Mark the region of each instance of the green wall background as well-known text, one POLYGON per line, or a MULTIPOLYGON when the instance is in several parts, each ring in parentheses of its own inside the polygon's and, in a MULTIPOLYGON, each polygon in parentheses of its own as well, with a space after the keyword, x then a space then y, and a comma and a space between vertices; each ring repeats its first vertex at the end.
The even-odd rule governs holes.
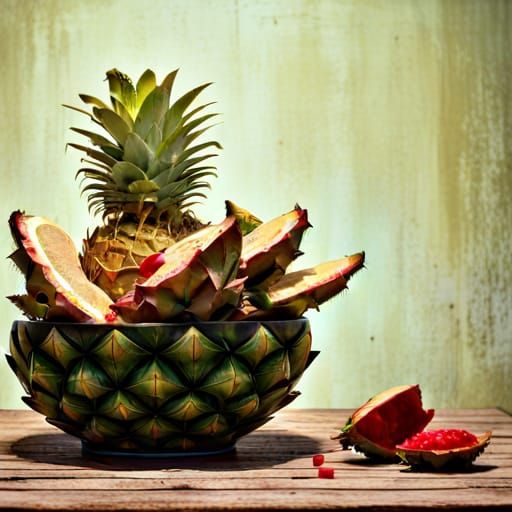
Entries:
MULTIPOLYGON (((208 203, 196 210, 201 217, 217 221, 223 217, 223 199, 230 198, 268 219, 292 208, 296 201, 308 209, 314 227, 305 238, 301 267, 363 249, 367 251, 367 270, 355 278, 350 291, 310 315, 316 348, 323 352, 298 385, 303 394, 294 407, 352 407, 390 385, 420 382, 427 405, 437 407, 501 406, 512 411, 512 51, 512 3, 506 1, 342 0, 183 0, 87 0, 0 0, 2 66, 0 114, 0 218, 6 220, 14 208, 50 217, 67 229, 79 244, 87 226, 94 226, 73 177, 81 156, 64 150, 66 142, 78 139, 67 127, 88 125, 81 115, 61 107, 62 102, 79 105, 78 92, 108 98, 104 72, 114 66, 135 77, 150 66, 162 78, 170 69, 181 68, 177 85, 180 93, 202 82, 215 81, 203 98, 217 101, 224 120, 213 134, 225 145, 208 203)), ((22 407, 21 389, 2 357, 0 364, 0 407, 22 407)), ((24 284, 8 261, 1 259, 1 296, 17 292, 24 284)), ((7 350, 10 323, 20 315, 6 299, 0 302, 1 349, 7 350)), ((12 246, 6 222, 0 233, 1 254, 8 255, 12 246)))

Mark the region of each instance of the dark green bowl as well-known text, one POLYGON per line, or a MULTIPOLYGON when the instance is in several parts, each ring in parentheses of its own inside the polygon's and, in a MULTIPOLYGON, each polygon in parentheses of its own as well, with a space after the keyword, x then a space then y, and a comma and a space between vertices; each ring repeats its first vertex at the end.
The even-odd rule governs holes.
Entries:
POLYGON ((311 336, 308 319, 303 318, 295 320, 275 321, 212 322, 179 324, 150 324, 106 325, 17 321, 13 323, 8 361, 29 396, 22 397, 30 407, 46 416, 48 422, 84 441, 84 451, 113 454, 173 455, 180 454, 216 453, 232 449, 237 439, 267 422, 273 413, 291 402, 299 393, 291 391, 304 371, 318 353, 311 351, 311 336))

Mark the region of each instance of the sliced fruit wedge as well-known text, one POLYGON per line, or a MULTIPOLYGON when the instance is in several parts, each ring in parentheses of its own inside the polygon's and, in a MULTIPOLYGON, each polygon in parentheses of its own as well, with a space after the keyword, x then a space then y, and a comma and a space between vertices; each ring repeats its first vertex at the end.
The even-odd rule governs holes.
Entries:
POLYGON ((422 431, 434 416, 434 409, 423 410, 419 385, 405 385, 394 387, 382 392, 370 399, 352 414, 341 431, 334 439, 339 439, 344 449, 353 448, 369 457, 384 459, 396 459, 396 446, 415 434, 422 431))
POLYGON ((56 224, 42 217, 25 215, 18 211, 12 214, 9 221, 14 238, 18 245, 17 261, 21 262, 18 266, 26 274, 28 295, 11 297, 12 301, 27 312, 28 317, 37 317, 44 313, 44 319, 74 320, 72 321, 102 323, 111 318, 111 300, 101 289, 89 281, 81 267, 77 251, 72 240, 66 232, 56 224), (20 249, 24 251, 24 255, 19 254, 20 249))
POLYGON ((269 319, 278 317, 285 318, 300 318, 308 308, 318 308, 321 304, 333 297, 347 287, 347 283, 351 276, 364 266, 364 251, 341 259, 321 264, 315 267, 286 274, 266 291, 256 291, 250 292, 245 296, 246 301, 243 307, 233 315, 235 319, 269 319))
POLYGON ((455 429, 444 429, 433 431, 424 431, 396 446, 396 453, 405 463, 415 468, 422 467, 437 469, 448 467, 460 468, 469 466, 485 449, 490 442, 492 432, 487 432, 478 437, 466 431, 455 429))
POLYGON ((152 274, 143 281, 137 284, 134 293, 126 295, 116 302, 114 309, 122 314, 126 320, 131 322, 168 321, 180 315, 188 313, 202 320, 212 319, 215 312, 229 305, 237 307, 243 286, 243 279, 237 279, 242 242, 240 230, 234 217, 227 217, 221 224, 208 226, 181 240, 167 249, 162 256, 151 256, 140 264, 144 275, 152 274))
POLYGON ((302 254, 299 249, 304 231, 310 226, 307 216, 307 211, 297 206, 292 211, 260 225, 243 237, 243 244, 239 277, 247 277, 246 288, 265 289, 281 278, 292 261, 302 254))

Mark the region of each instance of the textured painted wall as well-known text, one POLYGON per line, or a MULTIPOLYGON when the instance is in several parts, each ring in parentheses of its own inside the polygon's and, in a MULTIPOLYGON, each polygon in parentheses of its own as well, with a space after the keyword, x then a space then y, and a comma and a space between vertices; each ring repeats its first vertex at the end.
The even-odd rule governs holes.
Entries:
MULTIPOLYGON (((65 141, 78 140, 66 128, 85 122, 80 115, 60 107, 61 103, 78 104, 78 91, 106 98, 105 70, 116 67, 134 76, 151 66, 160 76, 177 66, 181 68, 178 84, 182 92, 200 82, 215 81, 204 99, 216 99, 224 120, 215 133, 226 149, 218 160, 219 174, 207 204, 197 210, 204 219, 221 220, 224 198, 230 198, 267 218, 288 210, 297 202, 308 208, 314 228, 305 238, 301 267, 365 248, 369 269, 355 278, 349 293, 311 314, 315 347, 323 352, 301 382, 302 397, 294 404, 304 407, 354 406, 375 392, 394 384, 420 382, 428 406, 502 406, 512 411, 512 102, 512 3, 504 1, 235 0, 139 1, 1 0, 2 100, 0 104, 0 218, 6 220, 11 211, 18 208, 55 219, 79 241, 87 226, 93 226, 73 178, 80 155, 64 151, 65 141)), ((1 358, 0 407, 20 407, 21 388, 1 358)), ((7 261, 0 261, 2 297, 20 289, 23 283, 7 261)), ((9 324, 20 315, 6 300, 0 302, 1 347, 7 350, 9 324)), ((12 247, 6 223, 0 233, 1 254, 7 255, 12 247)))

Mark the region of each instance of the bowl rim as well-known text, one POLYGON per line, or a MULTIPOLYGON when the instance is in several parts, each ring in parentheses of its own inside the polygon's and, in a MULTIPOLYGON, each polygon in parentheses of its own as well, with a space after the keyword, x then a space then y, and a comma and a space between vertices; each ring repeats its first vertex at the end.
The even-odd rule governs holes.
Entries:
POLYGON ((96 328, 100 327, 109 328, 138 328, 142 327, 146 328, 163 327, 203 326, 224 326, 237 324, 238 325, 244 324, 249 325, 275 325, 279 324, 310 323, 308 318, 304 316, 296 319, 249 320, 227 320, 205 321, 169 322, 126 323, 98 323, 51 321, 41 320, 19 319, 14 320, 12 324, 21 323, 45 326, 52 326, 75 327, 80 326, 90 328, 96 328))

